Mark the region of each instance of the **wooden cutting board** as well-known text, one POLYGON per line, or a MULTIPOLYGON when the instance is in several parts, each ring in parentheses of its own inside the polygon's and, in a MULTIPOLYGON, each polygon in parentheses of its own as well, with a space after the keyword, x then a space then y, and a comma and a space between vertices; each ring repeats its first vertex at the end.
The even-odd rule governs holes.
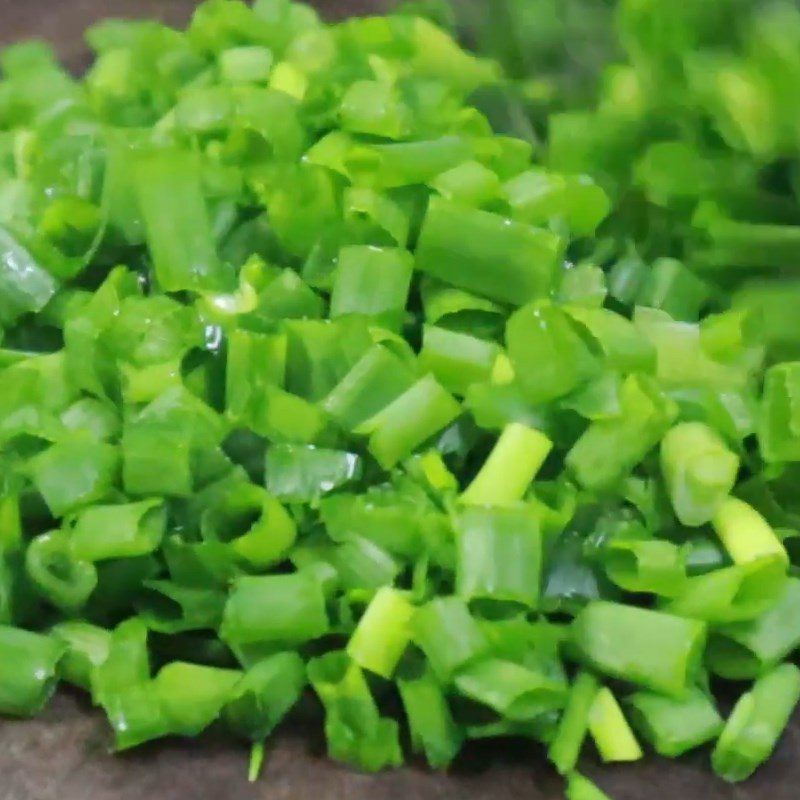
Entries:
MULTIPOLYGON (((326 760, 319 719, 295 720, 270 742, 262 778, 253 785, 246 781, 248 749, 219 733, 210 733, 196 740, 155 743, 125 756, 108 755, 108 730, 101 716, 78 696, 62 691, 39 719, 27 721, 0 720, 0 800, 561 800, 562 783, 545 764, 542 749, 530 743, 502 742, 472 744, 448 774, 432 773, 419 764, 374 776, 357 773, 326 760)), ((674 763, 651 757, 636 765, 601 767, 590 755, 582 766, 616 800, 800 800, 800 725, 796 717, 771 762, 751 781, 735 787, 725 785, 710 773, 707 752, 701 751, 674 763)), ((85 27, 103 16, 155 16, 172 23, 184 23, 195 4, 192 0, 0 0, 0 44, 34 36, 51 41, 69 66, 77 69, 88 60, 82 37, 85 27)), ((317 0, 316 5, 329 17, 380 10, 391 0, 317 0)))

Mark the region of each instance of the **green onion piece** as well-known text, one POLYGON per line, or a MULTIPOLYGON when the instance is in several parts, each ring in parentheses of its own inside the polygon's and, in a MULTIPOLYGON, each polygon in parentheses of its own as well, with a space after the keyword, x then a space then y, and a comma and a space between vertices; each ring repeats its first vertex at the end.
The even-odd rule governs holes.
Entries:
POLYGON ((699 688, 692 688, 682 698, 673 698, 646 691, 636 692, 627 699, 632 723, 645 739, 652 744, 657 753, 666 757, 675 758, 718 737, 724 727, 724 723, 709 695, 699 688))
POLYGON ((402 760, 398 736, 398 726, 394 720, 381 718, 361 668, 350 660, 344 652, 332 651, 324 656, 311 660, 308 665, 308 679, 325 708, 326 715, 325 728, 330 756, 368 771, 377 771, 388 766, 398 766, 402 760))
POLYGON ((352 179, 354 184, 382 189, 427 183, 438 175, 471 157, 471 149, 465 140, 457 136, 444 136, 437 139, 409 142, 349 147, 344 151, 342 168, 352 179))
POLYGON ((420 353, 418 362, 421 370, 430 371, 443 386, 456 395, 464 396, 471 384, 490 379, 497 359, 501 351, 497 344, 470 335, 433 326, 425 325, 423 333, 423 347, 420 353))
POLYGON ((331 555, 331 560, 343 585, 349 589, 359 589, 376 590, 383 586, 393 583, 401 569, 397 560, 374 542, 359 536, 356 536, 336 547, 331 555))
POLYGON ((594 350, 602 353, 607 367, 623 373, 636 372, 651 374, 656 371, 656 351, 652 344, 644 337, 628 319, 606 308, 598 308, 577 305, 564 308, 564 312, 579 328, 584 336, 594 340, 594 350))
POLYGON ((407 250, 385 249, 366 246, 353 246, 341 249, 331 297, 330 316, 334 318, 349 314, 360 314, 375 318, 379 323, 391 329, 399 329, 402 324, 409 292, 413 268, 413 260, 407 250))
POLYGON ((671 696, 680 696, 691 683, 698 669, 706 639, 706 627, 704 623, 650 610, 603 601, 589 603, 579 614, 573 624, 572 638, 581 660, 605 674, 637 684, 671 696))
POLYGON ((438 450, 430 450, 424 453, 415 455, 408 459, 404 466, 408 473, 420 481, 433 492, 438 495, 454 493, 458 490, 458 482, 456 476, 450 471, 438 450))
POLYGON ((408 483, 402 491, 389 486, 373 487, 363 494, 338 494, 323 499, 320 504, 322 518, 331 539, 337 542, 352 541, 354 537, 361 537, 371 541, 390 554, 408 560, 417 558, 426 545, 432 545, 444 536, 451 540, 452 536, 443 515, 437 511, 423 488, 408 483))
POLYGON ((440 174, 432 181, 431 185, 443 198, 452 203, 469 207, 480 208, 499 197, 501 192, 501 183, 496 173, 477 161, 467 161, 440 174))
POLYGON ((76 559, 92 562, 115 558, 128 558, 145 555, 153 552, 160 546, 166 526, 166 511, 161 501, 154 499, 131 504, 112 506, 97 505, 79 512, 68 525, 69 548, 76 559))
POLYGON ((785 548, 765 519, 751 506, 737 498, 729 497, 720 504, 713 517, 712 524, 726 550, 737 565, 764 558, 775 557, 788 564, 788 555, 785 548))
POLYGON ((221 77, 226 83, 235 84, 262 83, 269 79, 273 63, 273 53, 269 48, 258 46, 243 46, 226 49, 219 54, 219 68, 221 77))
POLYGON ((412 23, 412 41, 414 48, 414 67, 421 75, 446 81, 466 94, 482 85, 495 83, 498 78, 498 68, 496 64, 488 60, 478 58, 463 50, 451 35, 427 19, 417 16, 412 23))
POLYGON ((697 276, 681 262, 672 258, 659 258, 653 264, 646 276, 637 296, 637 305, 661 309, 677 320, 694 321, 698 319, 701 310, 709 301, 712 295, 712 290, 709 284, 697 276))
POLYGON ((202 588, 186 587, 172 581, 162 580, 148 580, 143 582, 142 591, 136 599, 135 604, 141 618, 149 629, 160 633, 169 634, 195 630, 215 630, 221 622, 225 600, 224 592, 216 588, 202 588))
POLYGON ((408 243, 410 228, 410 215, 406 209, 387 195, 368 188, 351 187, 344 192, 344 218, 355 229, 362 231, 366 241, 373 241, 377 244, 387 243, 404 248, 408 243))
POLYGON ((566 800, 611 800, 611 798, 599 789, 596 785, 586 778, 576 772, 571 772, 567 777, 566 800))
POLYGON ((776 603, 753 620, 728 624, 716 627, 710 637, 706 658, 710 670, 725 678, 737 680, 757 677, 761 673, 774 667, 800 646, 800 580, 790 577, 776 603))
POLYGON ((703 219, 702 205, 695 217, 695 222, 707 237, 707 243, 698 249, 694 256, 705 266, 711 269, 729 268, 733 265, 748 268, 772 268, 779 267, 797 257, 800 252, 800 226, 780 224, 765 224, 746 222, 730 219, 709 208, 709 219, 703 219))
POLYGON ((52 445, 29 462, 29 470, 35 486, 42 496, 53 515, 59 517, 77 508, 103 499, 109 492, 116 478, 118 467, 118 456, 116 448, 111 445, 93 441, 86 436, 75 435, 52 445))
POLYGON ((150 681, 150 664, 147 643, 148 631, 143 622, 135 616, 119 624, 111 634, 107 658, 92 669, 90 676, 92 699, 96 705, 103 705, 110 717, 109 705, 114 697, 120 694, 123 690, 133 687, 142 687, 150 681))
POLYGON ((389 469, 454 420, 460 413, 460 406, 439 384, 434 377, 429 375, 421 379, 405 392, 380 411, 357 428, 355 433, 369 436, 369 449, 384 469, 389 469))
POLYGON ((66 649, 62 641, 56 637, 32 633, 18 628, 0 625, 0 713, 15 716, 32 716, 42 710, 55 689, 58 665, 66 649))
POLYGON ((409 623, 415 611, 406 593, 384 585, 374 596, 367 607, 348 643, 346 652, 353 661, 364 669, 390 679, 411 638, 409 623))
POLYGON ((23 529, 19 495, 9 494, 0 498, 0 551, 8 553, 18 550, 22 542, 23 529))
POLYGON ((283 559, 297 538, 297 526, 293 518, 278 500, 267 491, 246 481, 237 482, 216 499, 215 506, 206 510, 201 517, 201 528, 204 538, 228 541, 233 552, 251 566, 263 569, 283 559))
POLYGON ((566 464, 584 488, 597 490, 610 488, 627 474, 657 444, 668 428, 677 412, 674 404, 645 376, 630 375, 623 383, 620 394, 620 417, 594 421, 578 440, 566 456, 566 464))
POLYGON ((231 692, 225 706, 224 717, 227 724, 234 732, 254 742, 263 741, 276 727, 300 698, 306 682, 305 667, 299 655, 293 652, 284 652, 272 655, 250 667, 231 692))
POLYGON ((748 380, 746 360, 740 359, 727 363, 712 357, 704 348, 699 324, 676 321, 662 310, 638 307, 634 315, 634 324, 640 332, 656 348, 657 366, 656 376, 665 388, 705 387, 716 389, 741 387, 748 380))
POLYGON ((569 774, 575 769, 588 728, 590 712, 600 686, 596 677, 589 672, 581 670, 578 674, 572 684, 564 711, 553 739, 549 746, 548 757, 561 775, 569 774))
POLYGON ((285 502, 316 502, 323 495, 340 488, 358 479, 361 475, 361 460, 356 453, 299 445, 278 444, 269 448, 266 455, 266 487, 276 497, 285 502))
POLYGON ((68 613, 75 613, 83 607, 96 587, 98 580, 97 570, 92 563, 79 559, 71 552, 68 538, 60 531, 39 535, 30 542, 25 555, 25 566, 28 577, 38 593, 52 605, 68 613))
POLYGON ((251 746, 249 766, 248 767, 248 782, 253 783, 257 782, 263 768, 266 747, 263 741, 253 742, 251 746))
POLYGON ((213 722, 220 714, 234 688, 242 678, 242 673, 238 671, 182 662, 172 662, 161 669, 151 685, 169 725, 171 733, 186 736, 196 736, 213 722))
POLYGON ((774 365, 768 369, 765 376, 763 397, 758 429, 759 444, 763 459, 769 463, 800 461, 800 408, 797 403, 800 393, 800 362, 789 362, 774 365))
POLYGON ((384 408, 411 387, 414 381, 414 374, 405 362, 383 345, 376 344, 366 352, 352 368, 321 402, 320 406, 347 430, 353 430, 384 408))
POLYGON ((8 327, 22 315, 41 311, 56 293, 58 286, 54 278, 37 263, 32 256, 4 227, 0 227, 0 326, 8 327))
POLYGON ((322 438, 328 424, 328 419, 324 411, 303 398, 274 386, 266 386, 256 415, 251 425, 255 432, 275 442, 306 444, 314 443, 322 438))
POLYGON ((459 512, 456 519, 457 546, 456 593, 466 600, 483 599, 519 603, 530 608, 536 608, 539 600, 542 562, 542 544, 538 518, 534 510, 527 507, 487 507, 471 506, 459 512))
POLYGON ((416 254, 416 268, 445 282, 500 302, 520 305, 547 294, 553 283, 555 270, 561 257, 562 243, 559 237, 547 231, 521 223, 512 222, 499 215, 483 211, 462 208, 438 198, 432 198, 420 236, 416 254))
POLYGON ((738 782, 746 779, 770 756, 789 720, 792 712, 800 699, 800 669, 791 664, 782 664, 756 681, 751 690, 740 698, 729 718, 712 754, 712 767, 719 776, 730 782, 738 782))
POLYGON ((115 733, 115 750, 119 752, 136 747, 146 742, 167 736, 173 733, 171 723, 164 712, 159 695, 151 682, 127 686, 111 693, 105 701, 104 706, 110 724, 115 733))
POLYGON ((670 597, 680 594, 686 581, 686 555, 683 549, 668 541, 654 539, 640 540, 615 539, 609 542, 604 549, 603 560, 607 575, 612 581, 623 589, 630 592, 645 592, 670 597))
POLYGON ((613 693, 606 687, 602 687, 596 694, 589 713, 588 728, 603 762, 627 762, 639 760, 643 757, 643 753, 613 693))
POLYGON ((225 607, 220 634, 225 641, 237 644, 245 644, 255 642, 300 643, 317 638, 328 631, 329 623, 325 608, 325 599, 321 588, 313 577, 302 573, 251 577, 242 577, 235 580, 225 607))
POLYGON ((591 236, 599 224, 608 214, 612 204, 603 189, 587 176, 568 176, 552 173, 539 169, 532 169, 518 175, 504 185, 504 193, 511 207, 514 218, 534 225, 563 224, 576 236, 591 236))
POLYGON ((565 395, 596 374, 599 366, 595 355, 589 348, 570 316, 546 300, 523 307, 510 317, 506 326, 506 339, 509 355, 517 382, 529 402, 538 404, 548 402, 565 395))
POLYGON ((122 439, 122 462, 123 484, 129 494, 137 496, 165 495, 170 496, 190 496, 193 488, 192 459, 192 446, 198 420, 179 395, 168 392, 134 415, 124 421, 122 439))
POLYGON ((367 323, 364 319, 356 317, 344 317, 334 320, 319 320, 307 319, 286 321, 284 325, 288 335, 286 389, 312 402, 320 401, 350 370, 374 342, 367 323))
POLYGON ((108 656, 111 642, 111 633, 105 629, 80 620, 68 620, 57 624, 51 628, 50 635, 64 644, 66 650, 59 664, 59 675, 66 681, 85 690, 90 690, 92 669, 105 661, 108 656))
POLYGON ((563 707, 567 699, 567 691, 565 683, 537 670, 524 667, 513 662, 495 658, 486 658, 462 667, 454 676, 454 684, 459 691, 468 697, 491 708, 498 713, 511 720, 522 721, 531 719, 546 712, 563 707))
POLYGON ((191 290, 205 292, 222 291, 233 288, 233 272, 229 273, 217 257, 209 218, 202 190, 199 165, 195 157, 188 151, 174 149, 152 150, 139 158, 135 176, 135 181, 148 244, 159 285, 165 291, 191 290))
POLYGON ((489 644, 464 601, 455 597, 438 597, 417 609, 410 623, 413 641, 425 654, 437 679, 444 684, 448 683, 455 672, 479 658, 487 651, 489 644))
POLYGON ((664 437, 661 444, 661 467, 675 513, 682 524, 695 527, 709 522, 733 488, 739 468, 739 458, 731 452, 712 429, 700 422, 686 422, 673 427, 664 437))
POLYGON ((255 429, 259 421, 264 391, 268 386, 284 386, 287 339, 286 334, 261 334, 240 330, 229 333, 226 379, 226 413, 235 422, 248 425, 255 429))
POLYGON ((378 81, 360 80, 350 85, 342 99, 339 112, 342 129, 350 132, 374 135, 391 139, 400 139, 408 132, 409 120, 409 111, 401 101, 394 87, 378 81))
POLYGON ((553 445, 550 439, 539 431, 518 423, 512 423, 505 427, 491 453, 470 485, 462 494, 460 500, 465 505, 510 505, 522 500, 529 487, 551 450, 553 445))
POLYGON ((409 726, 412 750, 417 753, 424 753, 428 764, 433 768, 447 768, 461 749, 464 737, 463 733, 454 720, 446 697, 434 674, 426 668, 417 674, 400 674, 397 681, 399 691, 409 726))
POLYGON ((787 579, 785 562, 780 558, 772 556, 692 576, 684 584, 679 594, 669 600, 665 608, 668 612, 711 622, 722 623, 754 619, 775 604, 783 591, 787 579))
POLYGON ((573 306, 577 305, 589 308, 602 308, 608 294, 607 278, 602 269, 594 264, 582 262, 569 269, 564 273, 558 295, 559 302, 573 306))
POLYGON ((423 278, 420 289, 426 321, 430 324, 447 328, 448 324, 465 317, 470 321, 487 321, 497 328, 502 320, 503 310, 501 306, 485 298, 430 278, 423 278))
POLYGON ((304 74, 298 69, 288 62, 283 61, 277 63, 272 70, 270 77, 269 84, 270 88, 284 93, 298 100, 302 100, 308 88, 308 80, 304 74))

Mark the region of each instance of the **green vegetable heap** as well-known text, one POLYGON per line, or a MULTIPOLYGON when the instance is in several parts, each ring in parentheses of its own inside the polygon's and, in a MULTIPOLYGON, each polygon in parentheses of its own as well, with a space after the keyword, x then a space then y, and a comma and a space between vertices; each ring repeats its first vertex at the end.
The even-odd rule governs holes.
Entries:
POLYGON ((747 57, 709 54, 696 39, 731 2, 624 1, 618 16, 638 61, 611 69, 607 100, 598 109, 554 115, 547 149, 518 138, 497 134, 469 98, 504 90, 497 66, 468 54, 433 23, 408 13, 323 25, 310 8, 283 0, 207 0, 183 33, 152 22, 105 22, 87 33, 98 58, 80 82, 68 76, 41 44, 14 45, 0 56, 0 647, 0 713, 23 716, 40 711, 59 679, 85 689, 109 717, 118 750, 168 735, 195 736, 217 719, 252 744, 257 773, 263 742, 310 686, 323 707, 329 755, 364 770, 401 764, 400 725, 432 767, 446 767, 468 739, 513 735, 544 743, 573 800, 605 797, 575 770, 587 734, 607 762, 641 758, 640 739, 671 758, 713 741, 712 768, 726 780, 746 779, 772 752, 800 695, 800 670, 785 660, 800 646, 797 473, 800 456, 800 362, 791 361, 800 339, 794 319, 800 284, 786 277, 800 254, 800 206, 772 173, 795 156, 800 107, 778 102, 800 79, 800 12, 749 19, 755 42, 769 24, 783 36, 747 57), (719 679, 751 682, 725 722, 712 695, 719 679), (707 99, 685 111, 695 128, 673 112, 688 96, 707 99), (650 28, 640 7, 669 16, 650 28))

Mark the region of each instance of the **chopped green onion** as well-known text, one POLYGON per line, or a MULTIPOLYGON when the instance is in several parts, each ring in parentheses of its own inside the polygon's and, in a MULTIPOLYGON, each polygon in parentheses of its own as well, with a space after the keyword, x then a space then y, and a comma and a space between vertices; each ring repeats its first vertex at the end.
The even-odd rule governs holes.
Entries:
POLYGON ((468 697, 491 708, 502 716, 519 721, 530 719, 550 710, 563 707, 566 700, 566 688, 563 682, 534 669, 529 669, 509 661, 487 658, 464 667, 455 675, 454 682, 458 690, 468 697))
POLYGON ((577 617, 573 625, 573 640, 581 660, 605 674, 677 697, 687 689, 698 670, 706 640, 706 626, 701 622, 654 611, 602 601, 591 602, 577 617))
POLYGON ((456 521, 457 546, 456 587, 457 594, 468 601, 478 599, 518 603, 533 608, 537 607, 540 593, 542 550, 541 536, 538 518, 531 508, 523 507, 491 507, 469 506, 458 513, 456 521))
POLYGON ((521 223, 515 223, 493 213, 462 208, 438 198, 432 198, 421 233, 416 256, 416 268, 443 281, 498 301, 519 305, 547 294, 554 280, 555 270, 561 255, 562 241, 552 233, 521 223))
POLYGON ((643 753, 613 693, 606 687, 602 687, 596 694, 588 715, 588 729, 604 762, 634 761, 643 758, 643 753))
POLYGON ((412 274, 412 258, 406 251, 364 247, 347 247, 340 252, 331 298, 330 315, 334 318, 347 314, 362 314, 374 318, 387 327, 399 329, 402 323, 409 292, 412 274))
POLYGON ((753 507, 735 497, 729 497, 721 504, 713 515, 712 524, 725 548, 735 563, 741 564, 767 557, 776 557, 788 563, 788 557, 785 548, 765 519, 753 507))
POLYGON ((430 374, 416 383, 356 429, 356 433, 369 436, 369 450, 386 470, 409 455, 421 444, 443 429, 459 415, 460 406, 430 374))
POLYGON ((423 650, 435 674, 440 681, 448 682, 456 671, 483 655, 488 649, 488 643, 465 603, 457 597, 435 598, 416 611, 411 621, 412 640, 423 650))
POLYGON ((589 725, 589 719, 600 685, 596 677, 587 671, 581 671, 576 677, 571 687, 566 706, 553 739, 549 747, 548 756, 560 774, 564 775, 572 772, 577 764, 580 753, 589 725))
POLYGON ((719 626, 712 632, 707 653, 707 661, 710 669, 717 674, 730 679, 740 679, 756 677, 765 670, 776 666, 800 645, 800 581, 790 577, 774 605, 769 606, 756 619, 719 626))
POLYGON ((567 783, 566 796, 567 800, 611 800, 609 797, 590 781, 576 772, 571 772, 567 778, 567 783))
POLYGON ((461 496, 461 502, 470 505, 510 505, 522 499, 553 446, 551 440, 539 431, 518 423, 511 423, 504 429, 494 448, 479 472, 461 496))
POLYGON ((215 252, 211 225, 205 203, 200 180, 200 167, 198 161, 185 151, 173 149, 153 150, 140 158, 135 174, 135 181, 148 244, 154 264, 156 276, 162 288, 167 291, 193 290, 198 291, 220 291, 230 287, 233 276, 228 274, 215 252))
POLYGON ((413 751, 424 753, 430 766, 436 768, 448 767, 461 748, 464 736, 454 720, 445 695, 435 676, 429 671, 425 671, 418 675, 405 676, 401 674, 398 678, 398 687, 409 724, 413 751))
POLYGON ((675 512, 683 525, 697 526, 709 522, 730 493, 735 483, 739 467, 739 459, 708 426, 698 422, 680 424, 672 428, 664 437, 661 444, 661 466, 675 512))
POLYGON ((232 643, 243 644, 255 642, 300 643, 316 638, 327 632, 329 625, 322 589, 311 575, 296 573, 288 575, 250 576, 240 578, 235 581, 225 607, 220 633, 223 639, 232 643))
POLYGON ((494 343, 465 334, 433 326, 425 326, 423 336, 423 347, 419 356, 420 367, 424 370, 429 370, 444 387, 456 395, 463 396, 472 384, 487 380, 491 377, 497 360, 500 354, 500 348, 494 343))
POLYGON ((736 782, 747 779, 763 761, 767 759, 776 745, 800 697, 800 670, 792 664, 783 664, 757 680, 752 689, 740 698, 728 719, 712 754, 712 765, 715 772, 727 781, 736 782))
POLYGON ((187 736, 196 736, 216 719, 222 710, 231 692, 241 679, 241 673, 237 671, 181 662, 173 662, 163 667, 153 681, 153 690, 159 701, 171 733, 187 736))
POLYGON ((673 698, 646 691, 637 692, 628 698, 627 702, 631 710, 631 720, 635 726, 660 755, 675 758, 718 737, 724 724, 713 702, 706 692, 698 688, 691 688, 683 698, 673 698))
POLYGON ((389 679, 394 671, 411 638, 409 624, 414 612, 406 593, 384 586, 373 597, 353 633, 347 646, 347 653, 354 662, 363 668, 389 679))
POLYGON ((0 629, 0 697, 0 711, 4 714, 14 716, 31 716, 39 712, 47 702, 55 689, 58 664, 66 649, 61 640, 56 637, 29 632, 18 628, 2 625, 0 629))

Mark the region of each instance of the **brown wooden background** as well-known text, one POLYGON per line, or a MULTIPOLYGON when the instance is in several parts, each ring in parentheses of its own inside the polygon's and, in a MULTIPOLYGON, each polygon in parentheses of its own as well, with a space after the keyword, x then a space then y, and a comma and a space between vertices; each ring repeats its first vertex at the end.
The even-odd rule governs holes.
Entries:
MULTIPOLYGON (((433 774, 419 764, 375 776, 359 774, 325 760, 320 721, 295 721, 271 742, 262 779, 252 786, 246 782, 247 748, 213 732, 197 740, 156 743, 130 755, 109 756, 106 723, 80 697, 62 692, 40 719, 24 722, 0 720, 0 800, 559 800, 562 796, 561 782, 544 764, 542 751, 532 745, 506 742, 471 746, 449 774, 433 774)), ((800 726, 796 718, 772 761, 752 780, 740 786, 727 786, 710 775, 707 752, 699 752, 671 764, 652 757, 637 765, 601 768, 590 755, 582 767, 617 800, 800 800, 800 726)), ((195 4, 192 0, 0 0, 0 43, 36 36, 53 42, 69 66, 78 67, 87 57, 81 35, 88 24, 105 16, 155 16, 176 24, 186 20, 195 4)), ((317 0, 316 5, 330 18, 385 9, 393 0, 317 0)))

